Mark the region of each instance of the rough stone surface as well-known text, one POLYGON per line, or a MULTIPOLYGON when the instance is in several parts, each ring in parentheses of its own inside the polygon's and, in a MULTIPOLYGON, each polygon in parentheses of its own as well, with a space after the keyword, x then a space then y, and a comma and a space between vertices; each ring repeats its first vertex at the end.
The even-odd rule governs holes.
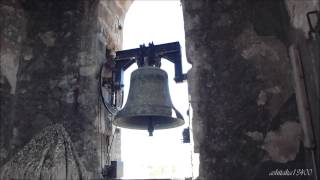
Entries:
POLYGON ((21 150, 2 166, 0 170, 0 179, 28 179, 32 180, 41 179, 63 179, 67 180, 76 179, 86 179, 86 172, 82 164, 79 159, 70 139, 66 131, 62 125, 57 124, 48 127, 42 130, 41 132, 31 139, 31 141, 25 145, 23 149, 21 150))
MULTIPOLYGON (((122 41, 122 33, 121 28, 125 14, 132 1, 121 2, 105 0, 81 0, 59 1, 45 0, 41 1, 31 0, 24 1, 8 0, 0 0, 0 129, 0 168, 6 166, 6 172, 15 172, 15 167, 17 163, 12 166, 8 166, 8 162, 22 149, 26 149, 26 144, 38 133, 46 127, 57 123, 62 124, 70 137, 73 148, 72 153, 77 155, 86 172, 88 178, 96 178, 101 176, 101 166, 107 163, 107 156, 108 138, 111 138, 112 130, 108 124, 110 119, 99 103, 98 78, 98 70, 105 58, 106 48, 110 51, 120 50, 122 41)), ((34 173, 42 173, 42 179, 49 179, 49 172, 43 171, 35 171, 34 173)), ((37 151, 47 153, 49 150, 47 146, 37 146, 37 151)), ((57 161, 54 172, 62 168, 63 164, 59 165, 60 161, 57 161)), ((120 149, 120 143, 115 147, 115 151, 120 149)), ((26 159, 33 160, 25 152, 26 159)), ((71 179, 75 179, 71 171, 69 171, 71 179)), ((30 174, 30 178, 36 176, 36 174, 30 174)), ((10 173, 6 173, 8 179, 10 173)))
MULTIPOLYGON (((298 21, 294 18, 305 16, 305 12, 312 7, 308 4, 315 4, 319 1, 306 2, 276 1, 262 0, 258 1, 248 0, 241 1, 233 0, 201 1, 192 1, 184 0, 182 3, 184 16, 187 59, 192 64, 192 68, 188 73, 189 90, 193 111, 193 129, 195 145, 195 151, 200 153, 200 174, 198 178, 202 180, 264 179, 277 178, 268 176, 268 173, 276 168, 302 168, 309 167, 308 162, 304 157, 304 150, 301 141, 301 130, 297 112, 289 58, 287 49, 293 43, 306 44, 306 37, 304 31, 291 24, 298 21), (306 5, 294 10, 295 3, 306 5), (285 138, 288 143, 280 144, 285 138)), ((304 61, 315 62, 307 64, 309 68, 318 67, 315 58, 305 57, 304 61)), ((308 83, 314 86, 317 82, 316 76, 318 71, 314 70, 311 77, 308 83)), ((307 51, 315 56, 319 53, 319 50, 307 51)), ((315 115, 313 119, 318 120, 320 115, 315 115)), ((304 25, 307 19, 300 19, 304 25)), ((315 92, 312 97, 319 97, 315 92)), ((312 107, 320 107, 316 105, 312 107)))
POLYGON ((300 126, 297 122, 292 122, 288 121, 281 125, 281 126, 279 130, 274 132, 275 131, 268 132, 266 135, 264 144, 262 148, 267 151, 268 155, 271 159, 273 161, 282 163, 286 163, 295 159, 296 155, 299 151, 300 143, 302 139, 302 130, 300 126))
MULTIPOLYGON (((241 0, 182 0, 185 28, 187 57, 193 67, 188 73, 189 90, 193 109, 193 127, 195 150, 200 153, 200 180, 272 179, 267 173, 277 168, 310 168, 310 162, 300 140, 301 129, 299 123, 287 50, 292 43, 298 47, 304 66, 307 90, 316 137, 317 147, 320 147, 319 97, 319 39, 311 39, 308 33, 309 29, 305 16, 308 11, 319 9, 319 0, 241 0)), ((110 140, 113 133, 107 113, 100 111, 102 106, 98 104, 97 73, 107 47, 110 52, 121 48, 124 15, 132 1, 86 0, 52 1, 20 0, 0 0, 0 141, 0 160, 1 176, 7 178, 10 174, 20 176, 15 167, 22 168, 30 178, 39 177, 39 173, 47 176, 51 173, 62 172, 59 176, 78 177, 82 164, 87 178, 100 177, 100 166, 105 162, 110 140), (35 155, 33 150, 49 155, 57 155, 63 147, 80 158, 70 159, 70 163, 79 161, 79 165, 72 165, 74 171, 66 172, 63 157, 59 156, 50 169, 40 155, 35 155), (47 144, 35 141, 42 140, 42 136, 33 137, 47 126, 61 128, 52 124, 61 123, 70 138, 67 146, 60 144, 67 136, 54 135, 59 131, 46 129, 41 135, 51 132, 56 141, 47 144), (28 161, 35 162, 23 167, 14 161, 28 161), (27 142, 40 144, 32 148, 27 142), (49 145, 59 150, 50 152, 49 145), (42 163, 43 172, 36 168, 42 163), (28 168, 36 170, 31 172, 28 168)), ((115 146, 110 149, 114 159, 119 159, 120 139, 117 133, 115 146)), ((317 151, 317 162, 320 162, 320 151, 317 151)), ((291 180, 295 177, 287 177, 291 180)))
POLYGON ((16 90, 17 76, 19 65, 19 55, 22 50, 22 41, 26 34, 25 32, 27 27, 26 26, 26 16, 23 10, 19 7, 14 7, 7 5, 1 5, 0 8, 0 24, 1 22, 0 31, 0 73, 5 82, 7 82, 9 90, 10 90, 10 94, 15 94, 16 90), (12 16, 13 13, 16 16, 12 16))

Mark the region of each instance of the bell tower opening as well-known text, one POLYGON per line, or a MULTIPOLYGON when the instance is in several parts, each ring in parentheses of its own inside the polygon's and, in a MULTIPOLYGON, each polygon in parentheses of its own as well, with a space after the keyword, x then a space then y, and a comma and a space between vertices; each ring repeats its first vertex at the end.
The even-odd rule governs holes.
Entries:
MULTIPOLYGON (((148 132, 141 130, 121 129, 121 157, 124 164, 124 169, 123 176, 128 179, 137 178, 149 179, 152 178, 181 179, 190 178, 194 179, 198 176, 199 156, 193 152, 193 143, 190 129, 190 143, 183 143, 183 130, 189 127, 191 128, 192 111, 189 103, 187 82, 176 84, 174 81, 174 66, 170 61, 161 60, 161 68, 168 73, 169 88, 172 102, 178 111, 180 111, 185 121, 185 125, 172 129, 158 130, 154 131, 153 136, 148 136, 148 132), (187 111, 190 112, 188 116, 187 111)), ((137 1, 133 2, 126 15, 123 31, 123 49, 128 49, 137 48, 142 44, 147 44, 153 41, 154 45, 172 42, 179 41, 181 46, 183 73, 192 67, 187 62, 185 53, 184 26, 181 2, 177 0, 173 1, 137 1)), ((137 67, 136 63, 124 72, 124 100, 123 104, 126 104, 130 85, 130 75, 137 67)))

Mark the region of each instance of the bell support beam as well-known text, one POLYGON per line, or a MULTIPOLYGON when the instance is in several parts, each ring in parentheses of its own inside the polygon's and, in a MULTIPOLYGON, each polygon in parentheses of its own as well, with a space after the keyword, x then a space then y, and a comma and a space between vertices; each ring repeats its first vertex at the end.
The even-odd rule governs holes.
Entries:
POLYGON ((113 79, 115 80, 114 84, 118 85, 122 84, 121 79, 122 81, 123 72, 133 64, 137 61, 138 67, 145 66, 145 59, 148 59, 148 65, 150 66, 157 65, 157 59, 163 58, 168 60, 174 64, 175 70, 175 75, 174 80, 178 83, 183 82, 186 78, 186 74, 183 74, 182 68, 181 55, 181 48, 179 42, 173 42, 169 43, 157 45, 153 45, 153 43, 149 43, 149 46, 142 45, 138 48, 120 51, 117 51, 114 60, 115 65, 113 70, 115 78, 113 79))

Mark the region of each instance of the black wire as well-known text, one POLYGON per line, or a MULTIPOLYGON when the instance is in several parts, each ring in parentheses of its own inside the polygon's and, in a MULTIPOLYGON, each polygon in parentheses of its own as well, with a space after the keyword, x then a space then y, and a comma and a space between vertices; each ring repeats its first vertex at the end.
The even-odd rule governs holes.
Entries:
MULTIPOLYGON (((104 106, 111 115, 113 116, 117 113, 117 109, 116 108, 114 109, 107 105, 105 99, 103 95, 102 86, 102 73, 104 66, 104 64, 102 64, 99 72, 99 92, 102 102, 104 106)), ((112 137, 111 141, 108 146, 107 149, 107 159, 108 163, 110 162, 110 158, 111 150, 113 143, 116 131, 117 130, 115 130, 112 135, 112 137)), ((124 96, 123 98, 123 91, 120 96, 121 96, 122 100, 121 98, 121 104, 122 104, 124 96)), ((113 119, 110 119, 111 123, 112 123, 113 119)), ((101 115, 101 112, 100 113, 101 115)), ((117 129, 117 126, 116 127, 117 129)))
POLYGON ((102 88, 102 83, 101 85, 102 79, 102 73, 104 65, 105 64, 102 64, 99 72, 99 92, 100 96, 102 99, 103 104, 104 106, 108 111, 110 113, 113 115, 115 115, 117 111, 116 109, 112 109, 106 104, 105 99, 103 95, 102 88))
POLYGON ((113 132, 111 141, 107 150, 108 161, 110 161, 110 158, 111 150, 114 138, 116 131, 117 125, 114 132, 113 132))

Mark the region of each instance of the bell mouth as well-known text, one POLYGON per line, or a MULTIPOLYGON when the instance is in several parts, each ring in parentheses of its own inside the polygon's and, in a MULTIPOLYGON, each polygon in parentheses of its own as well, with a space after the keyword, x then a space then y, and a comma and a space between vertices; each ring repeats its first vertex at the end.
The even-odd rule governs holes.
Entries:
POLYGON ((116 117, 113 123, 115 125, 121 127, 130 129, 147 130, 150 126, 151 123, 152 125, 155 130, 160 129, 165 129, 174 128, 180 126, 184 124, 184 120, 181 118, 177 118, 168 116, 154 115, 133 115, 131 116, 130 115, 126 116, 116 117))

